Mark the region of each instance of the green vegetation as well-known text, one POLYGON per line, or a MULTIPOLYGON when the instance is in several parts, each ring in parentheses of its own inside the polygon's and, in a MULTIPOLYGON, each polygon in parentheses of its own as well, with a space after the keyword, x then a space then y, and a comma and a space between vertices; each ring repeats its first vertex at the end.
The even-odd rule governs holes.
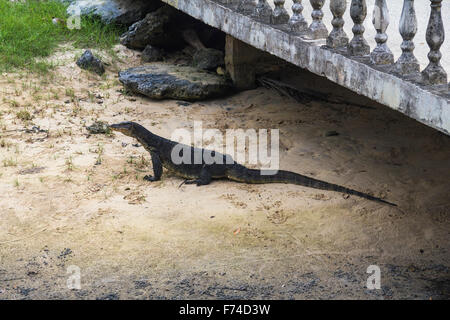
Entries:
POLYGON ((32 115, 27 111, 25 110, 23 110, 16 113, 17 118, 23 121, 28 121, 32 119, 32 115))
POLYGON ((66 42, 78 48, 88 48, 109 49, 118 42, 119 35, 124 31, 122 26, 107 25, 94 17, 81 17, 81 29, 68 29, 63 21, 67 18, 66 5, 60 2, 46 0, 42 1, 28 0, 24 2, 12 2, 8 0, 0 0, 0 73, 17 69, 27 69, 33 71, 46 71, 53 66, 44 59, 38 59, 47 57, 53 53, 59 44, 66 42), (55 25, 52 21, 53 17, 61 18, 62 23, 55 25))

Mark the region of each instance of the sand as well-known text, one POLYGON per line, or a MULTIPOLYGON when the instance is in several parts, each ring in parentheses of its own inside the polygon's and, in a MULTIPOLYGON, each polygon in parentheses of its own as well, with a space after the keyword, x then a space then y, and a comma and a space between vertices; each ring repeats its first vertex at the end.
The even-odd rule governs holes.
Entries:
POLYGON ((183 298, 220 299, 253 298, 269 299, 393 299, 406 298, 433 299, 450 298, 450 196, 450 141, 448 137, 385 107, 346 92, 349 101, 361 101, 372 108, 312 102, 304 105, 269 89, 259 88, 211 101, 180 105, 175 101, 152 101, 144 97, 127 95, 117 80, 117 70, 139 65, 139 53, 120 46, 115 48, 118 59, 99 53, 110 63, 105 76, 99 77, 79 69, 73 61, 82 53, 67 46, 52 58, 59 64, 52 77, 24 73, 3 74, 0 82, 0 299, 144 299, 183 298), (96 120, 114 123, 126 120, 137 121, 159 135, 167 137, 177 128, 192 128, 194 121, 203 121, 204 128, 278 128, 281 134, 280 168, 301 173, 383 197, 400 205, 394 208, 355 197, 293 185, 248 185, 227 181, 216 181, 207 186, 184 185, 180 188, 181 178, 164 173, 162 181, 152 183, 142 180, 143 176, 152 172, 149 154, 131 138, 121 135, 89 135, 85 127, 96 120), (381 268, 381 290, 366 289, 367 269, 372 264, 381 268), (69 266, 79 267, 82 287, 78 290, 67 288, 69 266), (33 119, 19 119, 17 113, 26 109, 33 119), (325 133, 335 130, 340 135, 327 137, 325 133))

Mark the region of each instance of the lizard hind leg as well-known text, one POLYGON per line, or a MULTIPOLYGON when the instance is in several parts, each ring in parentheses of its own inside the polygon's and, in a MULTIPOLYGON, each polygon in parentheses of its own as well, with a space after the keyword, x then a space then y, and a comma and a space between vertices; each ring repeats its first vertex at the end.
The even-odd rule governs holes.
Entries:
POLYGON ((200 175, 198 179, 191 180, 187 180, 183 183, 186 184, 195 184, 198 186, 207 185, 211 183, 212 178, 210 172, 204 167, 203 167, 200 173, 200 175))
POLYGON ((151 175, 147 175, 142 178, 146 181, 153 182, 158 181, 161 180, 156 177, 151 175))

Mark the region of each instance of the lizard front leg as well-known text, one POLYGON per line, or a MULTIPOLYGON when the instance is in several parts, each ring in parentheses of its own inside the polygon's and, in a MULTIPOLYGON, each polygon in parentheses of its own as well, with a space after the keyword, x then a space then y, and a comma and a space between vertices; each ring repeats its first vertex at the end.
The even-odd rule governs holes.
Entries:
POLYGON ((153 176, 149 175, 144 176, 144 180, 152 182, 157 181, 159 181, 161 178, 163 170, 162 164, 158 154, 154 152, 150 152, 152 161, 154 175, 153 176))

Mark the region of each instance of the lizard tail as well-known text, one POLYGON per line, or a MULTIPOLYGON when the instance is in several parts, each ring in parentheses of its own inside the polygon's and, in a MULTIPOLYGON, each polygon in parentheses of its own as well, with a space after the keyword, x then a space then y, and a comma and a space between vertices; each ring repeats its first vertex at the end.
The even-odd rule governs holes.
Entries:
POLYGON ((237 166, 228 170, 228 178, 234 181, 253 184, 282 183, 294 184, 308 187, 322 190, 326 190, 339 192, 357 196, 370 200, 394 206, 398 206, 397 205, 376 197, 358 191, 334 184, 312 178, 292 172, 280 170, 275 174, 269 175, 260 170, 249 169, 240 165, 235 165, 237 166))

